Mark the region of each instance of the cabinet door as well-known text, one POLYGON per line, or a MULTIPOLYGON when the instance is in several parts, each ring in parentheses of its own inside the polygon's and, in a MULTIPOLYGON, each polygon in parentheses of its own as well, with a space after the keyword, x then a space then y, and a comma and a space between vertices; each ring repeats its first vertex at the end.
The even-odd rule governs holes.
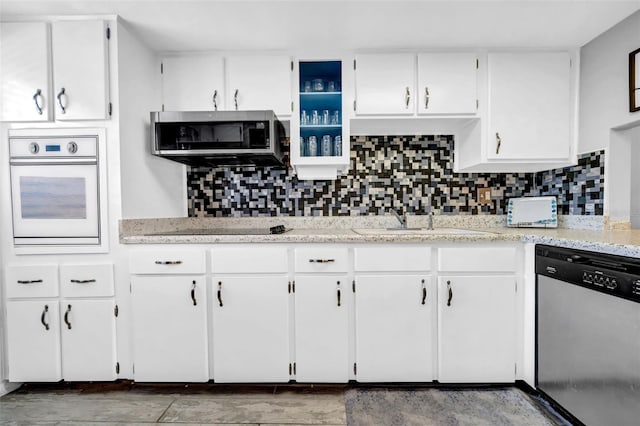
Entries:
POLYGON ((101 20, 81 20, 79 21, 57 21, 52 23, 52 43, 54 91, 57 120, 104 120, 107 116, 107 106, 108 100, 106 30, 105 22, 101 20))
POLYGON ((50 97, 49 68, 49 28, 47 23, 41 22, 34 23, 0 23, 0 94, 0 121, 46 121, 51 119, 50 109, 51 101, 50 97))
POLYGON ((186 56, 168 57, 162 59, 162 71, 163 105, 165 111, 212 111, 223 109, 224 93, 224 70, 222 57, 213 55, 186 56))
POLYGON ((347 281, 346 275, 341 276, 297 276, 295 282, 295 342, 296 364, 296 381, 301 382, 347 382, 349 374, 348 355, 348 316, 349 304, 347 298, 352 287, 347 281))
POLYGON ((111 299, 93 300, 80 300, 66 299, 61 306, 62 364, 63 377, 67 381, 112 381, 117 378, 116 369, 116 329, 114 309, 115 305, 111 299))
POLYGON ((565 159, 569 156, 570 148, 571 104, 570 59, 567 52, 548 52, 544 53, 489 53, 488 58, 489 88, 489 133, 487 137, 487 158, 492 159, 565 159))
POLYGON ((415 54, 376 54, 374 55, 360 55, 356 57, 356 114, 360 115, 375 114, 388 114, 409 115, 415 113, 415 88, 416 71, 415 54))
POLYGON ((132 312, 133 336, 134 379, 138 381, 167 382, 204 382, 209 380, 208 366, 207 321, 205 276, 133 276, 132 281, 132 312))
POLYGON ((12 382, 55 382, 61 380, 59 312, 58 302, 54 300, 47 300, 43 301, 7 301, 7 333, 8 379, 12 382))
POLYGON ((286 276, 236 276, 214 277, 212 291, 216 293, 213 299, 213 377, 216 382, 287 382, 289 378, 289 330, 288 281, 286 276))
POLYGON ((516 344, 515 321, 515 276, 440 276, 438 283, 439 302, 438 307, 439 343, 438 347, 439 373, 438 378, 440 382, 513 382, 515 378, 515 356, 516 344))
POLYGON ((226 59, 226 79, 227 83, 226 110, 274 110, 277 115, 291 115, 291 82, 292 74, 290 57, 286 56, 233 56, 226 59))
POLYGON ((435 292, 431 286, 429 277, 422 275, 362 275, 356 277, 355 308, 357 378, 358 382, 421 382, 433 380, 434 342, 435 325, 434 320, 435 292))
POLYGON ((476 53, 426 53, 418 55, 418 114, 474 114, 476 110, 477 95, 476 82, 477 78, 476 53))

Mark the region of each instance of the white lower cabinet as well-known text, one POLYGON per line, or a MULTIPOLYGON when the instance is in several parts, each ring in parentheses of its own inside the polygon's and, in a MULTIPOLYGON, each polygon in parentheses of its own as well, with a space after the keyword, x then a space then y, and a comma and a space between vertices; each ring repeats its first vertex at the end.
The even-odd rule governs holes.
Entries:
POLYGON ((357 381, 362 382, 419 382, 432 381, 434 377, 434 310, 436 298, 429 276, 420 275, 377 274, 375 275, 356 275, 355 294, 356 353, 357 381))
POLYGON ((116 328, 115 305, 114 301, 109 299, 93 300, 80 300, 69 299, 61 301, 61 307, 62 363, 62 375, 66 381, 112 381, 117 379, 116 342, 116 328))
POLYGON ((206 281, 204 275, 168 275, 164 276, 133 276, 131 280, 134 372, 134 380, 141 382, 204 382, 209 381, 207 333, 207 308, 206 281))
POLYGON ((516 352, 516 321, 515 308, 516 280, 515 276, 493 276, 489 275, 467 276, 441 275, 438 280, 438 345, 439 381, 446 383, 495 383, 515 381, 516 352))
POLYGON ((286 275, 255 275, 214 276, 212 281, 213 369, 213 377, 216 382, 289 382, 289 365, 290 361, 289 344, 289 281, 286 275))
POLYGON ((297 276, 295 282, 295 344, 296 366, 296 382, 323 382, 346 383, 349 378, 349 347, 348 316, 350 311, 351 299, 349 295, 351 291, 351 284, 347 282, 347 275, 329 276, 316 275, 318 276, 297 276))
POLYGON ((28 300, 26 301, 8 301, 6 305, 7 309, 7 333, 8 379, 12 382, 54 382, 62 380, 60 342, 60 320, 58 300, 28 300))

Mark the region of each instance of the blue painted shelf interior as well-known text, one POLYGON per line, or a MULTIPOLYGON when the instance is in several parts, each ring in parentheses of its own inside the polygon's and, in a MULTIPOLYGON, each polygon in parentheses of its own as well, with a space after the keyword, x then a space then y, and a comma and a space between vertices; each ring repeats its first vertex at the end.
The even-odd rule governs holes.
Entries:
POLYGON ((342 84, 341 61, 307 61, 299 63, 300 84, 299 93, 301 118, 300 123, 300 155, 306 157, 317 156, 338 156, 342 155, 341 148, 336 146, 336 136, 342 137, 342 84), (331 152, 322 149, 322 138, 327 135, 331 137, 331 152), (316 151, 311 152, 309 148, 309 140, 310 136, 315 136, 317 141, 316 151), (318 119, 318 124, 312 122, 313 111, 317 111, 318 119), (329 117, 326 123, 323 121, 324 111, 328 111, 329 117), (305 112, 308 118, 308 123, 304 123, 302 116, 305 112))

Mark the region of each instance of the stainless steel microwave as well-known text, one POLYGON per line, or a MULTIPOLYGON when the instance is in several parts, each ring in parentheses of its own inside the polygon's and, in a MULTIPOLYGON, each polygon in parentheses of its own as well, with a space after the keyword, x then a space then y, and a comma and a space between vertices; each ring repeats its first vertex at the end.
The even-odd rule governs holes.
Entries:
POLYGON ((251 165, 262 166, 284 166, 282 145, 286 136, 283 127, 273 111, 233 111, 151 112, 152 154, 190 165, 221 166, 251 165))

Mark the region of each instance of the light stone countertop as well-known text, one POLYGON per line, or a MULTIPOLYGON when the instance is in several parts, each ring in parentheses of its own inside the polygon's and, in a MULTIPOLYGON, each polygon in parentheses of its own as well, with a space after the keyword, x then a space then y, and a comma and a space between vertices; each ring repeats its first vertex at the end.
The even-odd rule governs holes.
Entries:
MULTIPOLYGON (((523 242, 550 245, 636 257, 640 257, 640 230, 623 230, 609 231, 594 229, 568 229, 506 228, 503 216, 434 216, 434 228, 459 228, 485 232, 469 234, 360 234, 352 230, 360 228, 382 228, 399 226, 397 220, 391 216, 321 217, 311 217, 207 218, 126 219, 120 222, 120 242, 124 244, 209 244, 232 243, 441 243, 523 242), (288 230, 285 234, 265 235, 206 235, 188 234, 188 230, 199 230, 213 228, 266 228, 284 223, 288 230), (173 232, 186 229, 188 235, 164 235, 163 232, 173 232)), ((408 216, 408 227, 425 227, 425 216, 408 216)), ((586 227, 596 227, 588 223, 581 223, 586 227)))

